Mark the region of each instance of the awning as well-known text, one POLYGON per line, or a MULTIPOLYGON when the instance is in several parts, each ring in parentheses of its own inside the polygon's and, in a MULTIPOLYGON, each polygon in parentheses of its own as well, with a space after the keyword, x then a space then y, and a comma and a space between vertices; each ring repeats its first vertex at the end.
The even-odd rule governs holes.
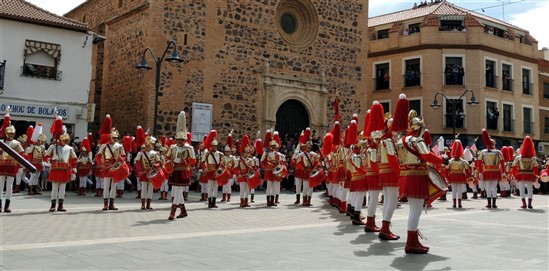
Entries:
POLYGON ((489 26, 500 29, 507 31, 507 27, 503 26, 504 25, 499 24, 486 20, 482 19, 478 19, 480 22, 486 26, 489 26))
POLYGON ((59 60, 60 54, 60 45, 56 44, 49 43, 37 41, 27 40, 25 42, 25 54, 28 55, 32 54, 39 51, 43 51, 49 55, 59 60))
POLYGON ((464 17, 463 15, 453 15, 449 16, 441 16, 440 19, 441 20, 459 21, 463 21, 464 17))

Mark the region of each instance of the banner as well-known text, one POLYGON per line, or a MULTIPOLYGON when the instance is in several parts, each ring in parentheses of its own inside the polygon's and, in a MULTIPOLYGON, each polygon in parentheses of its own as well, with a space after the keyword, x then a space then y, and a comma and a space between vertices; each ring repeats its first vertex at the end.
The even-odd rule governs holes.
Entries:
POLYGON ((192 142, 199 142, 206 136, 207 136, 212 128, 212 118, 213 106, 212 104, 198 103, 192 103, 192 126, 191 131, 192 135, 192 142))

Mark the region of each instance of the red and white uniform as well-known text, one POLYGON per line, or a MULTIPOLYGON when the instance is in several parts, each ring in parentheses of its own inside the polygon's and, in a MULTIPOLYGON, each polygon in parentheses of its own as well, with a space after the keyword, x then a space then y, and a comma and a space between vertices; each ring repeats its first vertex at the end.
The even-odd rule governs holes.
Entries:
POLYGON ((101 146, 97 154, 101 160, 102 167, 100 172, 100 176, 103 180, 103 189, 107 191, 107 193, 103 193, 103 199, 115 199, 116 193, 116 184, 114 184, 112 178, 113 176, 110 170, 113 165, 119 160, 126 161, 126 154, 122 144, 115 142, 111 142, 101 145, 101 146))
POLYGON ((73 148, 67 145, 52 144, 46 152, 46 157, 50 160, 51 164, 50 172, 48 176, 48 181, 52 182, 52 187, 51 200, 64 199, 65 195, 65 189, 66 183, 71 182, 71 175, 76 173, 76 165, 77 157, 75 153, 73 148))
POLYGON ((469 177, 471 173, 468 162, 464 159, 459 157, 454 157, 449 160, 447 168, 447 179, 449 183, 452 187, 452 198, 462 200, 462 193, 466 191, 466 184, 469 180, 469 177))
POLYGON ((531 207, 531 201, 533 197, 533 184, 537 179, 539 169, 539 165, 536 158, 525 158, 518 154, 512 164, 514 174, 518 182, 519 189, 520 193, 520 197, 524 200, 525 196, 525 187, 527 191, 527 196, 529 200, 529 204, 531 207))
MULTIPOLYGON (((0 205, 2 198, 2 193, 5 184, 6 192, 6 202, 12 199, 11 198, 13 187, 13 183, 16 174, 20 166, 18 162, 6 152, 0 149, 0 205)), ((24 154, 24 150, 19 141, 13 139, 9 140, 1 140, 16 152, 22 155, 24 154)), ((9 205, 6 203, 6 208, 9 205)))
POLYGON ((165 158, 167 162, 172 162, 174 166, 174 170, 171 174, 169 178, 169 184, 172 185, 172 195, 174 199, 173 204, 179 205, 180 204, 184 204, 183 192, 183 187, 187 187, 191 185, 192 170, 197 161, 196 160, 194 149, 192 146, 187 143, 182 144, 184 145, 175 144, 170 146, 166 154, 165 158))
POLYGON ((264 152, 260 160, 260 164, 264 171, 264 179, 267 183, 266 196, 272 196, 276 194, 280 191, 280 182, 283 179, 273 174, 273 170, 279 165, 284 165, 286 162, 285 157, 280 152, 276 151, 269 150, 269 151, 264 152))
POLYGON ((138 152, 134 161, 134 164, 136 168, 136 172, 138 173, 138 179, 142 186, 141 195, 141 200, 152 200, 152 197, 154 188, 149 175, 150 172, 153 167, 160 167, 161 162, 161 158, 159 152, 151 149, 149 150, 145 150, 138 152))

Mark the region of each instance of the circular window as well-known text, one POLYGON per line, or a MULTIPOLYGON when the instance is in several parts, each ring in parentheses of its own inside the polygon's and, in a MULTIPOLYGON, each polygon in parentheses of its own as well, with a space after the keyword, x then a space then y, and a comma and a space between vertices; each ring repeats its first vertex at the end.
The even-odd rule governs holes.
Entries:
POLYGON ((315 7, 310 0, 283 0, 278 3, 276 17, 278 21, 277 25, 280 35, 290 46, 298 48, 304 48, 309 46, 317 37, 319 24, 318 16, 315 7))

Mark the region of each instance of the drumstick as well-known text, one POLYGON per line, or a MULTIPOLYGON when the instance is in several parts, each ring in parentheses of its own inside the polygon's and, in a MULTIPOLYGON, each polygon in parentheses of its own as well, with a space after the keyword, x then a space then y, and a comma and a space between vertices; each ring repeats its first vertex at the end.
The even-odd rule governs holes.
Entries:
POLYGON ((33 165, 18 153, 15 151, 4 142, 0 140, 0 148, 4 151, 6 152, 29 171, 35 174, 36 170, 36 169, 34 165, 33 165))

